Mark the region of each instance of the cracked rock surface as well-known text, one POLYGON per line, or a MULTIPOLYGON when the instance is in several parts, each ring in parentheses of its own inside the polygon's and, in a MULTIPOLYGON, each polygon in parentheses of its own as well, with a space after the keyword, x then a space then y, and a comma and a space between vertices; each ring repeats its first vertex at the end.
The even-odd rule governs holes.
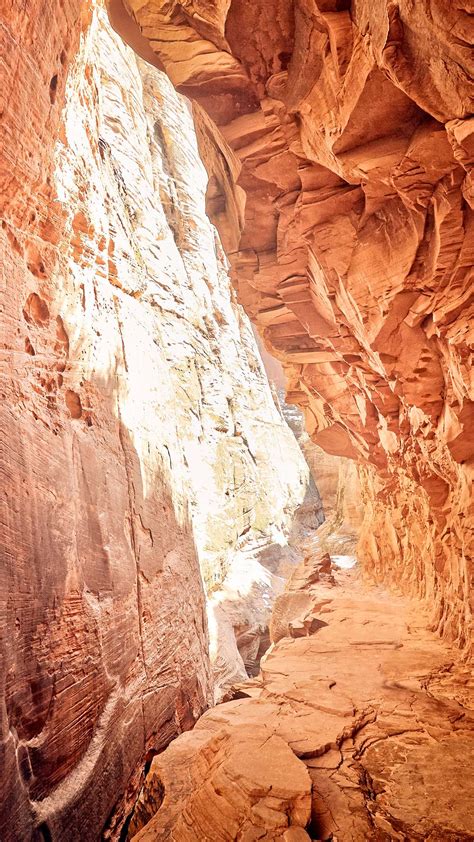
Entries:
POLYGON ((474 684, 470 665, 456 665, 456 653, 426 629, 426 618, 413 603, 363 584, 356 569, 342 572, 331 569, 327 558, 317 554, 306 559, 288 582, 287 596, 305 596, 306 604, 297 603, 287 636, 279 638, 262 662, 259 677, 239 686, 239 697, 204 713, 191 733, 182 735, 154 759, 129 831, 135 842, 162 840, 209 842, 256 840, 337 840, 341 842, 387 842, 391 840, 429 840, 433 842, 461 842, 474 839, 474 783, 470 770, 474 749, 474 684), (314 616, 320 621, 317 628, 301 621, 314 616))
POLYGON ((274 403, 248 320, 232 294, 221 245, 205 213, 206 176, 199 159, 189 108, 162 73, 140 61, 111 29, 103 6, 69 1, 62 3, 8 3, 2 10, 1 42, 0 265, 1 310, 0 483, 0 838, 5 842, 97 840, 103 832, 113 836, 137 787, 147 752, 162 749, 213 701, 205 589, 221 585, 237 547, 283 540, 295 509, 304 497, 309 468, 274 403))
MULTIPOLYGON (((220 0, 126 0, 120 32, 150 47, 176 87, 193 100, 201 153, 209 175, 207 207, 220 232, 239 297, 271 353, 281 361, 286 371, 288 400, 303 407, 308 433, 324 451, 358 460, 366 508, 359 558, 372 577, 427 601, 434 626, 449 640, 469 649, 472 634, 474 401, 473 382, 473 198, 472 165, 474 158, 472 4, 466 0, 220 0)), ((113 21, 121 0, 109 0, 113 21)))

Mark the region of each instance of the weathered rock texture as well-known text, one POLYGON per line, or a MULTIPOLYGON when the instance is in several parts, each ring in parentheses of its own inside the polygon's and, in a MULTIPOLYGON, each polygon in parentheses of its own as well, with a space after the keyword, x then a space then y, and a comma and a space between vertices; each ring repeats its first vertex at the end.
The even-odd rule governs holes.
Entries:
POLYGON ((1 205, 2 367, 0 427, 2 445, 0 518, 2 643, 0 729, 0 835, 3 840, 93 840, 113 832, 137 781, 146 752, 160 749, 195 720, 212 699, 203 577, 208 587, 222 582, 237 546, 256 541, 283 541, 294 510, 305 494, 307 467, 273 402, 246 316, 232 298, 222 250, 204 211, 205 174, 199 162, 189 109, 162 75, 140 62, 109 28, 106 14, 71 1, 8 6, 1 34, 1 205))
POLYGON ((366 590, 354 571, 342 573, 332 570, 328 556, 311 557, 294 574, 285 593, 278 598, 272 624, 274 646, 264 659, 260 676, 240 688, 243 697, 205 712, 191 733, 183 734, 153 761, 129 832, 136 842, 163 840, 213 842, 336 840, 340 842, 376 842, 429 840, 433 842, 465 842, 474 838, 474 781, 466 772, 474 749, 473 683, 470 669, 452 664, 456 653, 425 628, 426 619, 417 608, 382 590, 366 590))
MULTIPOLYGON (((284 391, 280 391, 279 396, 282 403, 284 416, 294 433, 307 462, 312 477, 317 478, 317 491, 320 496, 325 522, 320 534, 337 534, 339 540, 345 539, 354 546, 359 536, 364 514, 361 499, 361 490, 356 461, 327 453, 312 440, 305 430, 304 418, 297 406, 284 403, 284 391)), ((314 510, 314 503, 309 507, 314 510)))
POLYGON ((304 408, 307 427, 314 441, 330 453, 360 460, 367 515, 361 555, 366 571, 427 599, 435 610, 435 625, 451 640, 467 645, 471 619, 469 590, 472 576, 472 469, 474 457, 472 371, 472 258, 474 198, 471 171, 474 152, 472 109, 472 9, 467 2, 430 1, 263 0, 208 3, 204 0, 125 0, 130 16, 124 38, 139 30, 178 89, 194 100, 201 152, 209 172, 208 209, 221 234, 241 302, 256 323, 270 351, 282 361, 288 378, 288 398, 304 408))
POLYGON ((325 520, 324 527, 319 530, 319 539, 332 544, 331 549, 354 550, 359 536, 363 519, 363 510, 357 465, 355 461, 341 456, 337 456, 327 453, 313 441, 306 431, 304 417, 297 405, 286 403, 284 372, 280 363, 268 353, 259 336, 256 334, 261 355, 269 381, 276 392, 276 398, 286 421, 292 430, 306 459, 312 479, 317 481, 317 488, 308 487, 307 498, 300 510, 300 522, 304 516, 303 511, 307 502, 309 519, 314 523, 315 503, 315 491, 319 498, 321 510, 320 519, 321 523, 325 520))

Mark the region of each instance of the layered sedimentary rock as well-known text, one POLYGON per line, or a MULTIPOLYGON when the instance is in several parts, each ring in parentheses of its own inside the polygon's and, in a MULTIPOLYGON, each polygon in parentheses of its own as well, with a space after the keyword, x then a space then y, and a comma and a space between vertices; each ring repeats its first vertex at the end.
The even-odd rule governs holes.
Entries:
POLYGON ((382 590, 366 590, 354 570, 343 573, 332 568, 328 555, 308 557, 288 583, 287 590, 277 599, 271 629, 274 646, 264 658, 259 677, 241 686, 239 698, 204 713, 192 732, 181 735, 159 756, 154 759, 130 827, 130 836, 137 842, 161 840, 225 842, 259 840, 295 842, 336 839, 340 842, 381 842, 388 840, 431 840, 435 842, 466 842, 474 837, 473 778, 465 773, 474 749, 473 683, 470 668, 453 665, 453 650, 425 629, 426 620, 417 607, 382 590))
POLYGON ((311 476, 317 478, 317 490, 321 500, 325 522, 320 534, 337 534, 339 542, 345 537, 348 543, 355 546, 359 535, 364 515, 361 497, 361 490, 356 461, 347 458, 327 453, 312 440, 305 429, 304 418, 297 406, 284 403, 284 390, 278 392, 283 405, 283 412, 288 424, 293 431, 307 462, 311 476))
MULTIPOLYGON (((473 222, 472 17, 468 3, 329 0, 230 2, 125 0, 127 13, 117 25, 123 35, 149 45, 177 88, 194 100, 201 152, 209 173, 208 210, 218 227, 231 264, 238 295, 273 354, 282 361, 288 380, 288 399, 304 408, 308 432, 325 451, 360 461, 367 514, 361 551, 366 571, 431 601, 436 628, 462 646, 468 644, 471 626, 473 421, 472 364, 472 262, 473 222)), ((118 21, 119 0, 110 0, 111 14, 118 21)))
POLYGON ((110 29, 105 12, 60 2, 27 9, 10 3, 2 36, 1 277, 2 286, 1 483, 0 513, 2 641, 0 731, 0 835, 3 840, 93 839, 114 833, 136 785, 146 754, 163 748, 173 736, 190 727, 212 699, 204 587, 221 584, 236 549, 252 541, 284 541, 295 508, 305 495, 307 468, 273 402, 246 316, 231 296, 222 249, 204 211, 205 175, 198 158, 189 110, 163 75, 141 63, 110 29))
POLYGON ((286 403, 285 378, 281 364, 269 354, 257 333, 256 336, 269 381, 276 392, 276 399, 281 407, 285 419, 293 432, 306 459, 310 472, 311 478, 317 480, 317 488, 308 487, 307 498, 301 508, 300 521, 304 519, 305 503, 308 508, 309 524, 314 523, 315 506, 314 495, 319 497, 321 510, 320 524, 325 520, 324 527, 319 530, 319 540, 324 542, 333 552, 337 550, 354 551, 358 540, 364 515, 361 496, 361 490, 356 461, 341 456, 337 456, 327 453, 313 441, 306 431, 304 415, 297 405, 286 403))

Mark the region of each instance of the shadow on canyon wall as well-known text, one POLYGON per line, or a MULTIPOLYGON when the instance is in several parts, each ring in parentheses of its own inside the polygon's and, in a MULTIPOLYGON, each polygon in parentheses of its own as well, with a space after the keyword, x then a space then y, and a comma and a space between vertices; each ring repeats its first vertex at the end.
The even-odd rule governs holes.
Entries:
MULTIPOLYGON (((93 413, 66 421, 47 404, 47 415, 35 417, 26 406, 15 416, 4 404, 0 428, 9 432, 1 515, 12 541, 4 548, 2 590, 6 596, 2 661, 2 783, 0 823, 3 840, 35 838, 35 825, 43 828, 38 838, 94 839, 113 809, 118 793, 125 793, 149 748, 160 750, 179 732, 190 727, 208 702, 207 633, 201 580, 190 520, 182 511, 176 514, 173 492, 163 475, 156 473, 149 495, 143 493, 140 459, 128 429, 116 416, 111 379, 93 384, 100 396, 100 420, 93 413)), ((53 400, 62 402, 60 392, 53 400)))

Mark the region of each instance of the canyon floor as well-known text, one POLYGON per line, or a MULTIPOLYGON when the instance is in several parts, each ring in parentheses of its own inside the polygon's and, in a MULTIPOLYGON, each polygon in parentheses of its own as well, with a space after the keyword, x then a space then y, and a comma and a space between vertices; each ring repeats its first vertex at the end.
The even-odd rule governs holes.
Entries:
POLYGON ((357 569, 337 570, 321 551, 309 555, 290 578, 286 592, 276 600, 270 631, 274 644, 262 661, 260 675, 237 688, 235 699, 206 711, 191 732, 184 733, 154 759, 129 829, 129 837, 138 842, 167 839, 177 842, 280 840, 299 842, 310 839, 343 842, 399 840, 428 840, 432 842, 457 842, 474 839, 474 784, 471 765, 474 752, 474 684, 471 671, 446 644, 427 629, 427 617, 412 603, 381 588, 368 587, 357 569))

